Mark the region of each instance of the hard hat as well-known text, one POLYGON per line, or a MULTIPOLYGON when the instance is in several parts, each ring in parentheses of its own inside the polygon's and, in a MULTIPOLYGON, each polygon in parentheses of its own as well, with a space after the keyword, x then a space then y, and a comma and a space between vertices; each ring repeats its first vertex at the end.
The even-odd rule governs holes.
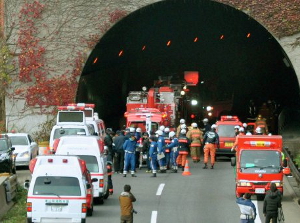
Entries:
POLYGON ((235 129, 239 129, 241 127, 237 125, 233 128, 235 129))
POLYGON ((239 132, 244 132, 244 128, 242 127, 240 127, 239 130, 239 132))
POLYGON ((185 129, 181 129, 180 133, 182 134, 186 134, 186 130, 185 129))
POLYGON ((186 124, 181 124, 180 128, 182 129, 186 129, 187 125, 186 127, 186 124))
POLYGON ((217 127, 214 123, 211 127, 211 129, 216 129, 217 127))
POLYGON ((166 126, 162 125, 159 127, 159 130, 164 131, 165 127, 166 126))
POLYGON ((207 123, 208 121, 207 117, 206 119, 205 117, 203 120, 204 123, 207 123))
POLYGON ((247 132, 246 135, 252 135, 251 132, 247 132))
POLYGON ((164 130, 164 132, 168 133, 169 131, 170 133, 170 130, 167 126, 164 130))
POLYGON ((180 123, 183 124, 185 123, 185 120, 184 119, 180 119, 180 123))
POLYGON ((259 113, 258 118, 262 118, 262 115, 260 114, 259 113))
POLYGON ((131 127, 130 126, 130 130, 131 134, 133 132, 135 132, 135 128, 131 127))
POLYGON ((163 131, 161 130, 157 130, 155 133, 161 136, 162 134, 163 136, 163 131))
POLYGON ((257 127, 255 131, 257 133, 262 133, 262 131, 261 127, 257 127))
POLYGON ((247 123, 243 123, 243 127, 246 128, 248 126, 247 123))
POLYGON ((272 136, 272 133, 269 133, 268 136, 272 136))
POLYGON ((191 126, 195 128, 197 128, 198 127, 197 123, 192 123, 191 126))
POLYGON ((141 128, 137 128, 136 131, 137 132, 141 132, 141 128))
POLYGON ((169 134, 169 138, 174 137, 176 135, 174 131, 171 131, 169 134))

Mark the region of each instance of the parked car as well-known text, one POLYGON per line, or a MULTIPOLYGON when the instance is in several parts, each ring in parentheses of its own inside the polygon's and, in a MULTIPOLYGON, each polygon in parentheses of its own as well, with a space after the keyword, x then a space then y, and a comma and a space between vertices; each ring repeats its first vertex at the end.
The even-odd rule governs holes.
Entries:
POLYGON ((10 138, 5 134, 0 134, 0 173, 7 173, 14 174, 16 173, 15 160, 13 156, 14 147, 12 147, 12 144, 10 138))
POLYGON ((15 158, 16 166, 29 166, 29 164, 30 160, 34 158, 38 155, 38 151, 39 149, 38 145, 32 138, 29 134, 25 133, 7 133, 7 134, 11 141, 13 147, 15 147, 13 154, 15 158))

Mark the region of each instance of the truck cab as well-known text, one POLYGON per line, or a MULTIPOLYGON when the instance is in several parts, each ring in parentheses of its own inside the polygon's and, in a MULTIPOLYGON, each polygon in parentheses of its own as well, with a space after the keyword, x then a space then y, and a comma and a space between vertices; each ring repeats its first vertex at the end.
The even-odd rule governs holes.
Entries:
POLYGON ((49 156, 40 156, 32 160, 29 168, 32 175, 31 183, 27 182, 26 181, 25 186, 28 190, 27 201, 27 222, 79 222, 83 223, 86 222, 86 216, 88 212, 92 213, 93 207, 93 203, 88 203, 94 201, 88 197, 93 192, 91 182, 93 182, 87 169, 85 161, 82 160, 75 156, 57 156, 51 155, 49 156))
POLYGON ((221 116, 221 120, 216 122, 217 128, 216 130, 219 136, 220 144, 220 148, 216 150, 216 156, 220 155, 231 156, 235 153, 231 151, 231 149, 234 144, 236 136, 235 134, 234 127, 237 126, 242 126, 242 122, 240 122, 237 116, 221 116))
POLYGON ((249 136, 239 136, 236 157, 232 157, 231 165, 236 167, 236 178, 235 176, 236 184, 236 196, 239 197, 246 193, 255 194, 259 196, 264 196, 269 189, 270 191, 270 184, 275 183, 278 189, 283 193, 283 169, 288 167, 283 166, 282 151, 282 137, 278 135, 269 136, 265 135, 251 135, 249 136))

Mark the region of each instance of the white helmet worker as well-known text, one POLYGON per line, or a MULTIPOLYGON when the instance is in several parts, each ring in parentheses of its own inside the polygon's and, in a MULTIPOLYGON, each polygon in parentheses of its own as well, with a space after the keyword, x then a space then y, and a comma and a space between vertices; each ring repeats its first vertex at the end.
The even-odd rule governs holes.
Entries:
POLYGON ((167 126, 164 130, 165 133, 169 133, 170 131, 170 130, 167 126))
POLYGON ((163 131, 159 130, 158 129, 155 133, 160 136, 164 135, 163 134, 163 131))
POLYGON ((172 130, 169 134, 169 138, 171 138, 175 136, 177 134, 173 131, 172 130))
POLYGON ((211 127, 211 129, 216 129, 217 127, 217 125, 213 124, 211 127))
POLYGON ((190 125, 194 128, 197 128, 198 127, 197 123, 193 123, 190 125))
POLYGON ((243 123, 243 127, 246 129, 248 125, 246 124, 248 123, 243 123))
POLYGON ((186 130, 185 129, 181 129, 180 133, 182 134, 186 134, 186 130))
POLYGON ((252 135, 251 132, 247 132, 246 135, 252 135))
POLYGON ((204 118, 203 121, 203 123, 208 123, 208 119, 206 118, 204 118))
POLYGON ((262 132, 262 128, 261 127, 257 127, 255 131, 256 133, 261 134, 262 132))
POLYGON ((233 127, 235 128, 233 129, 237 129, 237 130, 241 127, 237 125, 233 127))
POLYGON ((137 128, 136 131, 137 132, 141 133, 139 132, 141 132, 141 128, 137 128))
POLYGON ((162 125, 159 127, 159 130, 164 131, 165 127, 166 126, 162 125))
POLYGON ((181 124, 180 128, 182 129, 186 129, 187 128, 186 124, 181 124))
POLYGON ((185 123, 185 119, 180 119, 180 124, 184 124, 185 123))
POLYGON ((242 127, 240 127, 239 130, 239 132, 244 132, 244 128, 242 127))
POLYGON ((130 128, 130 133, 134 133, 135 132, 135 128, 131 127, 130 128))

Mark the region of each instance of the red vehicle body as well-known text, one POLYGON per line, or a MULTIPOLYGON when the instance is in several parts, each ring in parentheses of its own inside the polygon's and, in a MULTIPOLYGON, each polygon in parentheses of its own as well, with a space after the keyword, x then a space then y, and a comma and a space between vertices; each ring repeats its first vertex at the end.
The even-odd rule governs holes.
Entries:
POLYGON ((231 164, 232 166, 236 166, 236 196, 239 197, 245 193, 249 193, 259 195, 265 195, 266 191, 270 189, 270 185, 273 181, 279 190, 283 193, 283 179, 284 171, 282 157, 282 137, 278 135, 269 136, 265 135, 252 135, 248 136, 238 136, 238 145, 236 155, 236 157, 232 157, 231 164))
POLYGON ((237 126, 242 126, 242 122, 240 122, 237 116, 221 116, 221 120, 216 122, 217 128, 216 130, 219 136, 220 144, 220 148, 216 150, 216 155, 234 155, 234 152, 231 151, 231 149, 234 144, 236 136, 235 134, 234 127, 237 126))

